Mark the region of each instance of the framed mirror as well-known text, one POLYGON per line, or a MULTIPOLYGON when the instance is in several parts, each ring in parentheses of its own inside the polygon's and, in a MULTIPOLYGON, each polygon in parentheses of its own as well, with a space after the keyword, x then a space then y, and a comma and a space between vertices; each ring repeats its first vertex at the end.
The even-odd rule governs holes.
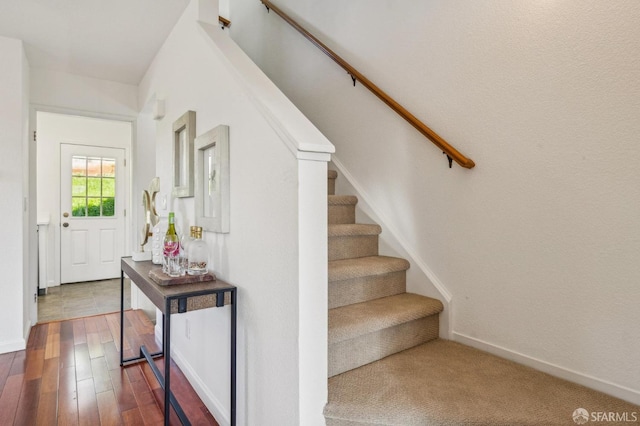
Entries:
POLYGON ((229 127, 225 125, 220 125, 195 138, 195 207, 196 225, 201 227, 206 231, 222 233, 228 233, 230 209, 229 205, 230 185, 229 154, 229 127))
POLYGON ((193 158, 193 149, 195 136, 196 114, 194 111, 188 111, 173 123, 173 188, 172 195, 179 198, 184 197, 191 197, 194 195, 193 158))

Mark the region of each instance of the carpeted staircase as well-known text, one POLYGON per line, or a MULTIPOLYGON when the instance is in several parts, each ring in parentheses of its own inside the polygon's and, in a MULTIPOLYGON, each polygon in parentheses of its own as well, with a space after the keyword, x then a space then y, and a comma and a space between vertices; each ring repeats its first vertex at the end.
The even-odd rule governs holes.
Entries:
POLYGON ((640 407, 454 342, 438 339, 439 313, 444 309, 441 302, 431 298, 406 292, 406 271, 409 267, 408 260, 378 255, 378 238, 382 228, 376 224, 355 224, 356 196, 335 195, 336 172, 330 170, 328 176, 329 297, 328 388, 328 401, 324 412, 327 426, 410 425, 575 425, 572 415, 576 409, 583 408, 590 412, 625 412, 631 420, 634 412, 640 422, 640 407))
MULTIPOLYGON (((439 314, 443 309, 442 303, 435 299, 406 292, 405 278, 409 263, 403 259, 378 255, 378 237, 381 232, 380 226, 373 224, 356 224, 355 219, 356 197, 329 194, 328 198, 329 274, 329 340, 328 369, 330 377, 365 365, 404 350, 437 338, 439 327, 439 314)), ((329 176, 330 181, 335 182, 336 175, 334 170, 329 176)))

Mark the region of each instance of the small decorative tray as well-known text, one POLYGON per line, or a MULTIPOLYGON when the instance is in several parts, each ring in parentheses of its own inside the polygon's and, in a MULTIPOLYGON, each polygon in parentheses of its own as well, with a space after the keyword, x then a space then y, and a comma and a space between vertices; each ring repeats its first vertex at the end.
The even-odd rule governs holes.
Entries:
POLYGON ((149 277, 157 284, 162 286, 186 284, 200 283, 205 282, 217 280, 216 279, 215 275, 211 273, 207 273, 203 275, 186 275, 178 277, 171 277, 166 274, 162 272, 162 267, 153 267, 149 272, 149 277))

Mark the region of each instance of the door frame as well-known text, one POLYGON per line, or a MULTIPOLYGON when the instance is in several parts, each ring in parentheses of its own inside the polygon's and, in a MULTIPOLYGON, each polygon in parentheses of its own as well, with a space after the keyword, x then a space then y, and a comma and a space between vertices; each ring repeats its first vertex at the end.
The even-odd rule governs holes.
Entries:
MULTIPOLYGON (((131 135, 127 143, 116 145, 97 145, 114 148, 123 148, 125 152, 125 160, 127 165, 125 173, 125 189, 124 202, 126 211, 124 229, 124 256, 131 255, 131 234, 132 200, 132 184, 133 180, 132 169, 132 153, 137 132, 136 123, 137 117, 118 115, 77 110, 66 108, 35 104, 31 104, 30 121, 30 136, 33 137, 33 132, 37 130, 37 119, 38 113, 50 113, 71 116, 75 116, 123 122, 128 122, 131 126, 131 135)), ((61 282, 60 259, 60 230, 62 221, 60 215, 60 171, 58 166, 57 176, 53 176, 51 186, 55 187, 56 195, 54 195, 56 205, 50 209, 50 227, 48 247, 50 261, 46 272, 47 278, 47 287, 59 286, 61 282)), ((60 147, 61 143, 84 145, 88 144, 95 145, 95 143, 84 141, 61 140, 56 142, 54 149, 55 158, 60 159, 60 147)), ((30 170, 31 176, 37 179, 37 170, 30 170)))
MULTIPOLYGON (((124 163, 125 148, 116 148, 100 146, 61 143, 60 174, 61 211, 66 213, 69 217, 63 217, 63 227, 61 231, 61 266, 60 270, 61 278, 65 277, 65 283, 70 283, 118 278, 120 274, 120 258, 125 255, 126 231, 125 213, 126 209, 125 197, 127 193, 125 188, 126 180, 126 167, 124 163), (77 155, 85 158, 107 158, 115 160, 114 200, 115 206, 112 216, 104 216, 100 213, 97 217, 86 216, 80 217, 73 216, 73 208, 72 204, 73 196, 72 184, 73 180, 73 159, 77 155), (74 232, 86 230, 85 239, 86 246, 84 250, 77 250, 73 236, 74 232), (98 247, 107 248, 101 244, 103 231, 115 230, 112 244, 110 244, 106 253, 98 247), (74 253, 84 257, 86 263, 74 265, 73 259, 76 257, 74 253), (105 262, 101 255, 109 253, 116 255, 105 262), (68 223, 68 228, 64 227, 68 223)), ((89 194, 88 185, 85 196, 89 194)))

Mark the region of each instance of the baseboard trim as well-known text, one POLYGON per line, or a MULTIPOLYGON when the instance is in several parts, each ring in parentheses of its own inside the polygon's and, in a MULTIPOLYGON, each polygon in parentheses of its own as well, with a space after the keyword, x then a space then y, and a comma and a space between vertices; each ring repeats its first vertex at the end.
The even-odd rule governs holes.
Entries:
POLYGON ((0 345, 0 354, 1 354, 23 350, 26 348, 26 339, 19 339, 15 340, 6 342, 2 342, 0 345))
MULTIPOLYGON (((189 363, 178 349, 172 348, 171 353, 172 359, 178 366, 202 401, 212 414, 217 422, 222 426, 230 426, 230 416, 228 411, 220 401, 216 398, 194 370, 189 363)), ((154 333, 157 340, 162 342, 162 331, 160 325, 154 326, 154 333)))
POLYGON ((25 343, 25 347, 26 347, 26 343, 28 340, 32 326, 31 320, 27 320, 24 324, 23 333, 23 339, 25 343))
POLYGON ((514 351, 456 332, 453 332, 453 340, 458 342, 492 354, 535 369, 559 378, 581 385, 626 401, 635 404, 640 405, 640 390, 636 390, 622 386, 582 373, 569 369, 514 351))

